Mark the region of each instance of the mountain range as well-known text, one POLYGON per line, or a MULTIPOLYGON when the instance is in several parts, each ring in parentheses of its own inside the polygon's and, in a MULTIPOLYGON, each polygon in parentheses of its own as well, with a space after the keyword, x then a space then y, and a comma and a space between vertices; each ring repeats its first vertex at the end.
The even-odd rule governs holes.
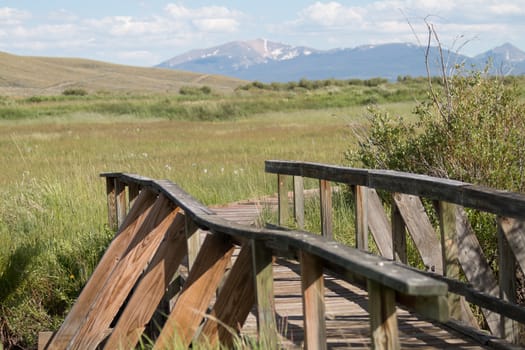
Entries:
MULTIPOLYGON (((333 78, 340 79, 368 79, 378 77, 394 80, 401 76, 427 76, 425 60, 427 48, 411 44, 399 43, 360 46, 353 48, 322 50, 306 47, 300 47, 269 41, 265 39, 257 39, 248 41, 236 41, 205 49, 193 50, 160 63, 157 67, 174 69, 209 74, 218 74, 246 80, 255 80, 265 82, 280 82, 295 81, 304 78, 313 80, 333 78)), ((489 60, 494 73, 516 75, 525 74, 525 53, 508 42, 502 45, 474 57, 469 57, 456 52, 443 50, 443 56, 447 67, 452 67, 456 64, 465 64, 466 68, 475 67, 483 70, 489 60)), ((441 70, 439 51, 437 47, 430 47, 428 53, 429 68, 432 75, 438 75, 441 70)))

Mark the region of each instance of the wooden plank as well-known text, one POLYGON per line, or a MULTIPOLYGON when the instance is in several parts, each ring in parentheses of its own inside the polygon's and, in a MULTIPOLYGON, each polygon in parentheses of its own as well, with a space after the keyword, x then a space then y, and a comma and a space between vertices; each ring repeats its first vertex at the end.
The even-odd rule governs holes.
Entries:
POLYGON ((136 183, 133 182, 128 185, 128 193, 129 207, 131 208, 134 204, 140 192, 140 185, 136 183))
POLYGON ((393 197, 396 205, 399 210, 425 265, 427 270, 441 274, 443 266, 441 252, 441 244, 433 227, 426 213, 421 200, 417 196, 395 193, 393 197))
POLYGON ((190 271, 193 266, 200 249, 201 244, 200 239, 200 232, 197 226, 194 222, 189 216, 185 216, 185 234, 187 242, 188 262, 188 268, 190 271))
MULTIPOLYGON (((46 349, 49 342, 53 336, 54 333, 51 331, 42 331, 38 333, 38 343, 37 348, 38 350, 42 350, 46 349)), ((2 345, 0 343, 0 349, 4 350, 3 349, 2 345)))
POLYGON ((354 193, 355 209, 355 221, 356 243, 356 248, 363 250, 368 251, 368 207, 369 209, 368 200, 368 188, 361 186, 353 186, 354 193))
POLYGON ((263 241, 251 240, 254 274, 254 281, 256 294, 257 312, 257 322, 259 338, 259 342, 265 348, 276 348, 277 344, 277 331, 275 317, 274 295, 273 284, 273 260, 272 251, 266 247, 263 241))
POLYGON ((156 201, 148 216, 129 245, 118 264, 106 281, 100 288, 100 292, 96 299, 91 306, 88 314, 83 323, 69 344, 69 348, 88 349, 95 349, 103 339, 105 330, 109 328, 116 315, 149 262, 172 224, 180 209, 172 207, 172 203, 165 197, 161 195, 156 201))
POLYGON ((288 222, 289 218, 289 210, 288 195, 287 180, 287 176, 279 174, 277 177, 278 185, 278 224, 282 226, 286 226, 288 222))
POLYGON ((402 215, 398 207, 395 202, 394 197, 392 197, 391 212, 391 227, 392 231, 391 235, 392 239, 393 255, 393 259, 404 264, 408 264, 407 248, 406 233, 406 226, 402 215))
MULTIPOLYGON (((440 201, 436 206, 439 218, 441 235, 443 270, 443 275, 456 280, 460 280, 461 276, 461 270, 458 258, 458 253, 459 249, 458 244, 458 212, 459 208, 456 204, 440 201)), ((450 312, 453 319, 460 320, 476 328, 479 328, 477 321, 464 297, 454 293, 449 293, 447 298, 450 312)))
POLYGON ((214 348, 219 344, 231 348, 233 344, 234 337, 238 334, 255 302, 255 286, 253 282, 252 246, 248 243, 243 245, 226 281, 225 282, 199 336, 200 343, 209 344, 210 348, 214 348))
POLYGON ((175 218, 172 225, 168 230, 166 237, 162 242, 147 268, 142 278, 138 284, 114 328, 112 333, 104 345, 104 349, 126 349, 135 348, 146 326, 152 317, 164 294, 183 259, 187 253, 187 249, 186 240, 184 232, 185 226, 185 216, 179 213, 175 218))
POLYGON ((164 326, 159 337, 154 345, 154 349, 164 349, 179 346, 182 348, 187 348, 196 332, 199 325, 205 316, 206 312, 211 300, 214 295, 225 272, 225 268, 230 260, 235 247, 228 238, 219 234, 212 234, 207 236, 202 246, 181 293, 176 302, 173 309, 164 326))
POLYGON ((369 300, 368 304, 370 316, 371 337, 372 343, 372 348, 377 350, 390 349, 388 350, 400 349, 400 344, 399 340, 395 301, 395 291, 373 281, 368 280, 367 284, 369 296, 369 300))
POLYGON ((302 176, 293 176, 294 186, 294 214, 297 225, 299 229, 304 229, 305 217, 304 204, 305 206, 304 197, 304 180, 302 176))
POLYGON ((392 251, 392 230, 390 222, 386 214, 380 198, 375 189, 368 188, 368 223, 370 231, 378 248, 381 255, 388 259, 394 259, 392 251))
POLYGON ((517 262, 522 270, 525 271, 525 221, 511 218, 502 217, 498 217, 498 223, 501 228, 503 233, 505 236, 510 248, 515 256, 517 262))
POLYGON ((111 230, 116 231, 118 230, 117 211, 116 179, 113 177, 107 177, 106 180, 107 207, 108 213, 108 225, 111 230))
MULTIPOLYGON (((517 304, 516 291, 516 260, 504 233, 501 225, 498 225, 498 263, 499 271, 498 275, 500 291, 499 297, 514 304, 517 304)), ((500 330, 502 338, 512 343, 519 339, 519 331, 518 324, 514 321, 501 315, 500 322, 500 330)))
POLYGON ((333 239, 333 234, 332 211, 332 195, 330 182, 326 180, 319 180, 320 192, 321 223, 321 234, 328 239, 333 239))
POLYGON ((127 214, 127 210, 128 206, 126 191, 126 185, 122 182, 117 179, 116 178, 115 183, 116 200, 117 222, 118 228, 124 221, 127 214))
POLYGON ((100 286, 104 285, 109 276, 120 261, 127 248, 153 207, 157 195, 147 190, 143 190, 139 196, 135 204, 126 218, 125 222, 107 249, 92 275, 89 279, 63 323, 49 344, 48 349, 64 349, 73 337, 86 318, 92 304, 100 292, 100 286))
MULTIPOLYGON (((457 212, 457 239, 459 243, 458 259, 461 265, 463 271, 467 279, 475 289, 495 297, 499 297, 499 287, 493 272, 484 255, 482 249, 476 236, 469 223, 465 210, 460 207, 457 212)), ((490 330, 493 335, 500 336, 500 318, 498 314, 489 310, 483 309, 482 310, 490 330)))
POLYGON ((325 316, 324 293, 324 289, 323 268, 320 259, 308 253, 301 251, 300 257, 301 265, 301 273, 304 323, 305 335, 305 349, 326 349, 326 331, 325 316))

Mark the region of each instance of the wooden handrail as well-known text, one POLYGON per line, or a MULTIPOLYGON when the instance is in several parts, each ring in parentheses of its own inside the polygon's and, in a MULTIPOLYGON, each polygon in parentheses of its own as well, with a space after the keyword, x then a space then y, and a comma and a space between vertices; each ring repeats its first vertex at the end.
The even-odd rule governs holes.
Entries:
POLYGON ((301 265, 305 342, 306 349, 325 349, 326 344, 323 270, 329 268, 348 276, 358 276, 367 283, 369 293, 371 337, 374 349, 399 349, 396 312, 396 300, 436 320, 444 321, 448 320, 447 285, 396 262, 343 245, 321 236, 303 231, 249 227, 227 221, 193 198, 178 186, 167 180, 153 180, 137 175, 121 173, 105 173, 108 202, 108 218, 110 226, 118 229, 116 236, 60 329, 47 344, 47 349, 107 347, 134 347, 143 329, 140 325, 148 323, 173 273, 185 256, 194 257, 193 265, 171 312, 155 342, 154 349, 166 348, 176 338, 179 346, 188 347, 204 318, 212 295, 218 290, 216 302, 200 334, 212 343, 219 341, 231 345, 231 331, 222 332, 219 325, 234 329, 244 321, 254 302, 257 306, 259 341, 268 348, 276 348, 278 340, 274 305, 272 264, 274 257, 295 257, 301 265), (242 247, 229 276, 219 290, 219 284, 236 243, 242 247), (190 244, 198 228, 209 232, 202 246, 190 244), (237 301, 233 310, 229 298, 237 301))
MULTIPOLYGON (((329 181, 348 185, 354 190, 356 231, 356 247, 367 249, 366 238, 370 232, 380 252, 389 258, 406 263, 406 234, 409 233, 429 273, 425 271, 426 276, 437 278, 447 283, 450 290, 476 305, 481 306, 490 330, 494 335, 512 341, 516 339, 518 332, 513 320, 525 323, 525 308, 516 304, 515 275, 515 265, 525 271, 525 195, 487 188, 453 180, 389 170, 369 170, 306 162, 271 160, 265 162, 265 172, 277 174, 282 192, 286 192, 286 176, 293 176, 294 182, 303 177, 320 180, 321 213, 324 209, 322 185, 329 181), (499 281, 487 262, 474 232, 470 226, 464 207, 492 214, 500 229, 493 235, 498 238, 499 281), (430 221, 420 198, 430 200, 434 205, 440 228, 438 233, 430 221), (376 190, 392 193, 391 202, 382 205, 376 190), (469 283, 460 282, 460 267, 469 283), (390 221, 383 205, 390 207, 390 221)), ((453 317, 476 324, 464 299, 450 294, 449 302, 453 317)), ((285 211, 288 204, 282 200, 285 196, 280 196, 280 211, 285 211)), ((322 229, 322 234, 326 236, 333 234, 322 229)), ((301 195, 294 189, 294 196, 301 195)))

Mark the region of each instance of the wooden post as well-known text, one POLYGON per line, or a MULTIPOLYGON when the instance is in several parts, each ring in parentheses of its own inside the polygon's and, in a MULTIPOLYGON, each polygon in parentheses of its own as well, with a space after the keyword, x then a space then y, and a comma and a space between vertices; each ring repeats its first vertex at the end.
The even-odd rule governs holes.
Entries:
POLYGON ((326 333, 325 314, 323 269, 319 259, 315 256, 301 250, 300 258, 301 264, 301 273, 304 321, 305 337, 305 349, 310 350, 314 349, 319 350, 326 349, 326 333))
POLYGON ((368 281, 369 307, 371 330, 372 349, 378 350, 383 349, 393 350, 400 349, 400 345, 398 333, 398 327, 396 314, 395 297, 395 291, 369 279, 368 281))
POLYGON ((286 225, 289 218, 289 205, 288 200, 287 179, 287 175, 277 174, 278 182, 278 225, 286 225))
POLYGON ((106 180, 107 205, 108 209, 108 225, 111 230, 117 231, 118 227, 117 216, 117 209, 116 188, 115 184, 117 180, 113 177, 107 177, 106 180))
POLYGON ((264 245, 264 242, 252 240, 252 251, 257 307, 257 321, 259 341, 263 348, 273 349, 277 348, 278 339, 275 316, 273 277, 273 259, 271 250, 264 245))
MULTIPOLYGON (((498 244, 499 274, 500 298, 516 305, 516 260, 514 255, 505 236, 502 226, 498 224, 498 244)), ((512 343, 517 342, 519 331, 517 323, 511 319, 500 316, 500 321, 501 337, 512 343)))
POLYGON ((332 218, 332 195, 330 182, 327 180, 323 180, 319 180, 320 186, 320 196, 321 218, 321 234, 325 237, 329 239, 333 239, 332 218))
POLYGON ((187 242, 188 258, 188 268, 190 271, 192 267, 199 252, 200 246, 200 232, 198 228, 192 219, 186 215, 185 220, 185 233, 187 242))
MULTIPOLYGON (((456 280, 460 280, 460 268, 458 260, 458 248, 456 222, 457 220, 457 205, 447 202, 439 201, 437 206, 440 225, 442 251, 443 271, 443 275, 456 280)), ((461 298, 459 295, 449 292, 447 297, 451 317, 457 320, 463 320, 463 315, 461 302, 461 298)))
POLYGON ((188 278, 175 304, 174 308, 169 316, 153 349, 188 348, 198 328, 206 313, 206 310, 224 274, 226 266, 231 259, 234 249, 232 242, 225 236, 215 233, 207 236, 203 244, 193 267, 190 271, 188 278))
MULTIPOLYGON (((392 241, 392 244, 394 260, 406 264, 408 262, 407 258, 406 235, 406 229, 404 221, 393 197, 392 199, 391 212, 392 241)), ((394 197, 397 194, 393 194, 394 197)))
POLYGON ((133 182, 128 185, 128 192, 129 208, 130 208, 134 205, 135 201, 138 196, 140 192, 140 185, 134 182, 133 182))
POLYGON ((355 222, 356 244, 356 248, 363 250, 368 251, 368 188, 361 186, 354 186, 355 214, 355 222))
POLYGON ((304 181, 303 177, 299 176, 293 176, 294 188, 294 216, 299 229, 304 229, 304 223, 305 219, 304 214, 304 181))
POLYGON ((116 178, 115 183, 116 201, 117 221, 117 225, 119 228, 124 221, 127 214, 127 210, 128 206, 127 207, 126 187, 125 183, 122 182, 117 179, 116 178))

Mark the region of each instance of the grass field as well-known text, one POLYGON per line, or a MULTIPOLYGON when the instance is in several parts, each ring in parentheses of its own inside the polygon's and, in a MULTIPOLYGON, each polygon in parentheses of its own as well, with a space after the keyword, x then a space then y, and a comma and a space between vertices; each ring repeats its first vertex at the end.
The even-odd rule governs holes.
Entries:
MULTIPOLYGON (((212 93, 183 96, 179 94, 91 93, 84 97, 59 95, 22 97, 5 97, 0 99, 0 164, 4 165, 0 174, 0 299, 0 335, 6 348, 13 346, 29 347, 35 344, 38 331, 56 329, 113 235, 106 227, 105 185, 99 174, 103 172, 130 172, 154 178, 166 178, 175 182, 205 204, 220 204, 270 194, 276 191, 275 175, 264 174, 264 159, 298 160, 343 164, 345 151, 357 144, 356 134, 363 132, 367 111, 365 101, 371 97, 380 100, 394 96, 395 84, 382 87, 323 88, 317 91, 302 88, 291 91, 246 90, 222 93, 212 87, 212 93), (193 106, 180 115, 179 105, 193 106), (207 119, 198 113, 208 114, 207 119)), ((383 102, 382 107, 395 113, 409 114, 415 102, 409 98, 401 102, 383 102)))

